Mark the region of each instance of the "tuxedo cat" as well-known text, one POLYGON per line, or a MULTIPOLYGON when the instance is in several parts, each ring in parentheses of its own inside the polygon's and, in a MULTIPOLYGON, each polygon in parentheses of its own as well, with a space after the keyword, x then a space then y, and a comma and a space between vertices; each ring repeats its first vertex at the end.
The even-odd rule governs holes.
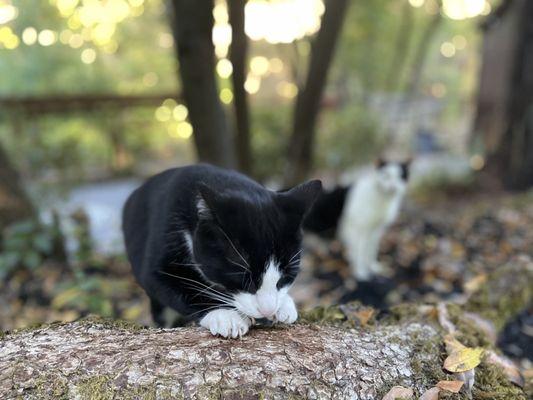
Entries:
POLYGON ((197 165, 167 170, 149 179, 128 198, 123 213, 123 228, 127 253, 137 280, 150 297, 153 319, 159 325, 163 324, 162 312, 167 307, 176 311, 188 320, 197 320, 214 335, 234 338, 245 334, 256 318, 266 318, 276 322, 293 323, 297 318, 297 309, 288 291, 299 270, 301 247, 301 222, 321 190, 321 181, 310 181, 283 192, 270 191, 244 175, 208 165, 197 165))
POLYGON ((354 276, 361 281, 370 279, 373 274, 380 272, 380 265, 377 261, 380 240, 387 227, 395 220, 405 191, 409 173, 409 162, 399 163, 392 163, 379 159, 375 169, 361 178, 354 186, 338 186, 331 190, 322 192, 305 218, 303 225, 304 231, 316 234, 324 238, 330 239, 336 236, 343 242, 354 276))
POLYGON ((343 243, 346 249, 346 254, 354 276, 360 281, 368 280, 374 275, 382 272, 382 268, 377 259, 381 239, 386 230, 397 217, 406 190, 409 168, 409 163, 389 163, 380 159, 375 170, 359 179, 356 185, 350 188, 347 194, 341 217, 337 234, 339 238, 343 243))

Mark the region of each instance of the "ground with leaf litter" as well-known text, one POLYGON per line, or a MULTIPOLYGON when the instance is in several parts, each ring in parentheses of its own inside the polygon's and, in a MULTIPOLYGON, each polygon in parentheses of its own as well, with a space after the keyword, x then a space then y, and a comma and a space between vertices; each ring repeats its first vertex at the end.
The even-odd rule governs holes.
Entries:
MULTIPOLYGON (((473 394, 479 398, 512 398, 510 392, 498 393, 498 383, 514 382, 515 387, 524 386, 527 390, 531 386, 533 351, 531 344, 533 327, 531 297, 531 282, 524 281, 530 268, 533 244, 533 195, 515 196, 480 196, 467 199, 447 199, 443 203, 408 202, 399 220, 386 235, 382 244, 380 259, 390 272, 388 276, 366 284, 358 284, 349 277, 349 271, 339 242, 308 239, 302 272, 294 291, 302 308, 358 301, 335 311, 320 309, 310 316, 315 321, 347 320, 359 328, 371 328, 389 318, 400 318, 422 308, 427 318, 437 320, 443 330, 441 360, 434 366, 437 373, 423 399, 467 397, 469 382, 473 381, 467 371, 454 371, 459 364, 464 364, 462 369, 476 364, 477 373, 473 394), (448 319, 456 331, 454 337, 444 340, 449 328, 439 309, 447 301, 448 319), (404 302, 417 303, 417 310, 395 306, 404 302), (491 294, 501 290, 509 295, 491 299, 491 294), (509 262, 513 268, 503 269, 509 262), (459 388, 460 394, 452 393, 459 388), (521 284, 516 284, 517 276, 521 284)), ((150 322, 146 298, 134 282, 124 258, 104 259, 92 255, 68 266, 49 263, 33 271, 21 269, 7 276, 0 298, 0 326, 4 331, 55 320, 69 321, 91 314, 127 319, 146 324, 150 322)), ((390 388, 405 396, 410 387, 390 388)))

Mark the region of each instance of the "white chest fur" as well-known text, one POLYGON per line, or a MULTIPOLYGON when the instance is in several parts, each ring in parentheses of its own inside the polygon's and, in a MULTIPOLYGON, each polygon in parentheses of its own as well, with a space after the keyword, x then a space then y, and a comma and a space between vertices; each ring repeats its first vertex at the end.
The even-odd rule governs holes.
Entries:
POLYGON ((402 179, 399 167, 395 165, 390 165, 382 169, 373 172, 365 176, 349 191, 339 225, 338 237, 343 243, 346 249, 346 254, 351 266, 353 274, 358 280, 367 280, 375 273, 379 272, 381 268, 377 260, 379 244, 385 230, 397 217, 405 191, 405 183, 402 179))

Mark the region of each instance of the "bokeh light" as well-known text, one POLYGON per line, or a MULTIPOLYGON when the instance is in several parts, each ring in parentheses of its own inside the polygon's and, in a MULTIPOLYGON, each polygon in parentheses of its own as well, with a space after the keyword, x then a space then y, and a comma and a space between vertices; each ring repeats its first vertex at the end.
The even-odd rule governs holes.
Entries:
POLYGON ((228 88, 223 88, 220 93, 220 97, 221 101, 225 104, 229 104, 232 102, 233 98, 233 92, 228 88))
POLYGON ((84 49, 81 54, 81 59, 84 64, 91 64, 95 62, 96 58, 97 55, 95 50, 91 48, 87 48, 89 49, 84 49))
POLYGON ((4 24, 9 22, 17 18, 18 14, 18 9, 9 2, 5 3, 6 2, 1 2, 0 5, 0 24, 4 24))
POLYGON ((456 49, 453 43, 447 41, 441 44, 440 51, 443 56, 449 58, 453 57, 456 53, 456 49))
POLYGON ((36 43, 37 41, 38 34, 36 29, 32 27, 28 27, 23 30, 22 37, 23 42, 27 45, 32 45, 36 43))
POLYGON ((443 11, 446 16, 452 19, 457 20, 461 20, 475 17, 481 15, 485 13, 490 13, 490 4, 485 0, 443 0, 443 11))
POLYGON ((426 0, 409 0, 409 2, 413 7, 417 7, 418 8, 423 6, 425 1, 426 0))
POLYGON ((186 106, 182 104, 179 104, 173 108, 173 118, 177 121, 185 121, 188 115, 188 110, 186 106))
POLYGON ((245 13, 245 33, 253 40, 265 40, 270 43, 290 43, 296 40, 317 32, 320 26, 320 19, 325 9, 322 0, 281 0, 274 2, 263 0, 251 0, 246 4, 245 13))
POLYGON ((216 70, 219 76, 223 78, 229 78, 231 75, 233 71, 233 67, 231 62, 227 59, 223 58, 224 59, 219 60, 216 66, 216 70))
POLYGON ((244 87, 246 91, 250 94, 255 94, 259 91, 261 84, 261 79, 257 77, 249 74, 244 84, 244 87))
POLYGON ((269 71, 269 62, 267 58, 262 56, 256 56, 251 59, 250 64, 250 69, 252 73, 258 76, 261 76, 265 74, 269 71))
POLYGON ((293 98, 297 95, 298 91, 298 90, 297 86, 293 83, 291 82, 283 81, 279 83, 278 84, 276 88, 277 93, 281 96, 289 99, 293 98))
POLYGON ((57 41, 57 35, 54 31, 47 29, 45 29, 38 33, 38 41, 40 45, 45 46, 49 46, 53 44, 57 41))

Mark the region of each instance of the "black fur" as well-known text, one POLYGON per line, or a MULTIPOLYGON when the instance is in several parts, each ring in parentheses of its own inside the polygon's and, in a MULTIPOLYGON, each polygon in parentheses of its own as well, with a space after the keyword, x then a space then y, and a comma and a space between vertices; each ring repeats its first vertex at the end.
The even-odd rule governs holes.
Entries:
POLYGON ((323 237, 329 238, 333 238, 335 235, 338 223, 342 213, 347 194, 350 188, 350 187, 338 186, 330 191, 323 191, 319 196, 304 220, 303 225, 304 231, 315 233, 323 237))
POLYGON ((266 263, 272 256, 279 260, 283 275, 277 286, 282 287, 292 282, 299 270, 291 258, 301 249, 301 221, 321 189, 320 181, 309 182, 282 193, 272 192, 242 174, 208 165, 197 165, 168 170, 151 178, 133 193, 126 202, 123 213, 123 228, 127 253, 137 280, 151 299, 154 322, 162 324, 161 312, 166 307, 170 307, 188 319, 198 319, 213 307, 220 307, 224 304, 201 291, 208 286, 225 295, 245 291, 254 293, 260 285, 266 263), (193 255, 190 251, 185 236, 186 232, 192 237, 193 255), (250 265, 250 273, 246 272, 239 264, 250 265))

